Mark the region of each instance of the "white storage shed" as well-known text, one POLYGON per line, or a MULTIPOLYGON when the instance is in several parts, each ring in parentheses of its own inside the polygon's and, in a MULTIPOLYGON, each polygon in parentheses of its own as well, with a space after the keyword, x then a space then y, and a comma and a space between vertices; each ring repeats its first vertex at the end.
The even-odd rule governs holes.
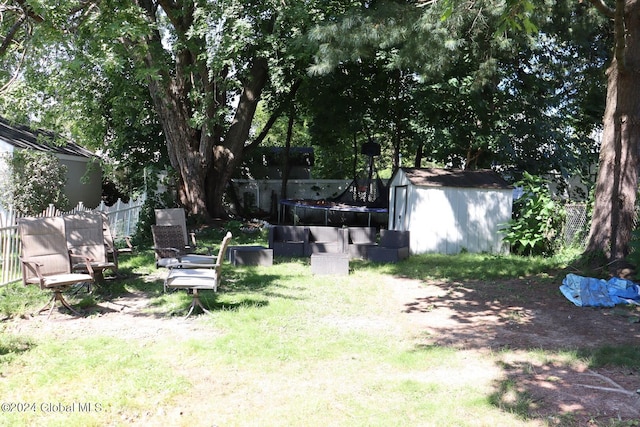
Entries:
POLYGON ((502 241, 500 230, 512 217, 513 188, 495 172, 490 170, 466 170, 427 168, 400 168, 393 175, 389 184, 389 229, 393 230, 410 231, 410 250, 411 254, 432 253, 455 254, 464 251, 476 253, 508 253, 508 245, 502 241))

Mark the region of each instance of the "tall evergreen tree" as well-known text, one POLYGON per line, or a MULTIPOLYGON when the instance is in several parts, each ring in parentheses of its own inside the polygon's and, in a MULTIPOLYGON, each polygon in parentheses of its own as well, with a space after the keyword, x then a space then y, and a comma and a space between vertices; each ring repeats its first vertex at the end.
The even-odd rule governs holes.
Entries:
POLYGON ((586 252, 590 254, 604 254, 611 262, 621 261, 629 252, 629 244, 636 217, 635 210, 636 195, 638 190, 638 179, 640 136, 640 1, 617 1, 611 6, 601 0, 590 0, 591 4, 601 13, 613 22, 614 54, 606 73, 608 80, 607 84, 606 107, 603 120, 604 126, 600 151, 594 208, 588 243, 586 252))

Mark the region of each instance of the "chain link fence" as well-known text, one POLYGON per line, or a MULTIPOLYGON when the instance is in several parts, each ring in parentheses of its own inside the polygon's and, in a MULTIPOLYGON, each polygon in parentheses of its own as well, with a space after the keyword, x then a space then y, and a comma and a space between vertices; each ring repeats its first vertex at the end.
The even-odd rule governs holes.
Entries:
POLYGON ((565 211, 566 215, 562 233, 564 246, 568 246, 585 247, 588 233, 587 211, 587 207, 586 203, 569 203, 565 205, 565 211))

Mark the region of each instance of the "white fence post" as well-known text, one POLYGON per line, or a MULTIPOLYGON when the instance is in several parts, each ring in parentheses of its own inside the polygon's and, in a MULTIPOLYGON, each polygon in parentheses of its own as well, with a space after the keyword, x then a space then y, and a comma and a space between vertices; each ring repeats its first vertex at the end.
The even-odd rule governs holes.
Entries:
POLYGON ((17 227, 14 227, 16 215, 12 208, 7 211, 2 211, 0 226, 0 249, 1 253, 0 262, 0 285, 10 283, 19 280, 21 276, 19 257, 19 245, 17 233, 17 227))
MULTIPOLYGON (((21 280, 22 274, 19 260, 20 250, 17 222, 19 215, 10 208, 6 210, 0 208, 0 287, 21 280)), ((108 207, 103 202, 94 210, 105 212, 108 216, 114 237, 125 237, 135 232, 140 212, 145 200, 144 195, 137 199, 124 203, 119 199, 114 206, 108 207)), ((38 217, 60 216, 66 213, 57 210, 52 204, 38 217)), ((87 208, 80 202, 75 208, 71 209, 68 213, 92 210, 87 208)))

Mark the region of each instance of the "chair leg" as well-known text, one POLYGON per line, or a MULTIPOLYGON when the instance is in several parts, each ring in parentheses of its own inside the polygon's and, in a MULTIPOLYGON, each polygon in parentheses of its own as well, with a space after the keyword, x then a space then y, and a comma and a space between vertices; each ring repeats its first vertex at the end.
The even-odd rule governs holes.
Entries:
POLYGON ((40 309, 39 309, 37 313, 39 314, 46 310, 49 306, 51 307, 48 314, 47 318, 49 317, 55 305, 55 300, 56 298, 55 293, 54 293, 46 304, 40 309))
POLYGON ((77 311, 71 307, 71 306, 62 295, 62 291, 58 291, 60 292, 56 292, 56 299, 61 302, 61 304, 74 314, 77 316, 81 316, 81 314, 77 311))
POLYGON ((92 291, 91 286, 91 282, 81 282, 76 284, 71 287, 71 294, 75 296, 79 294, 81 290, 85 289, 86 287, 86 292, 91 295, 92 291))
POLYGON ((60 289, 53 290, 53 294, 49 302, 38 311, 38 314, 46 310, 50 306, 49 312, 46 318, 49 318, 55 306, 56 301, 60 301, 61 304, 75 315, 77 316, 81 316, 81 314, 72 308, 69 304, 65 299, 60 289))
POLYGON ((190 316, 194 310, 194 309, 197 305, 203 312, 207 314, 211 314, 211 312, 205 308, 200 299, 198 294, 198 290, 194 288, 193 291, 192 297, 192 301, 190 307, 190 308, 185 318, 191 317, 190 316))

